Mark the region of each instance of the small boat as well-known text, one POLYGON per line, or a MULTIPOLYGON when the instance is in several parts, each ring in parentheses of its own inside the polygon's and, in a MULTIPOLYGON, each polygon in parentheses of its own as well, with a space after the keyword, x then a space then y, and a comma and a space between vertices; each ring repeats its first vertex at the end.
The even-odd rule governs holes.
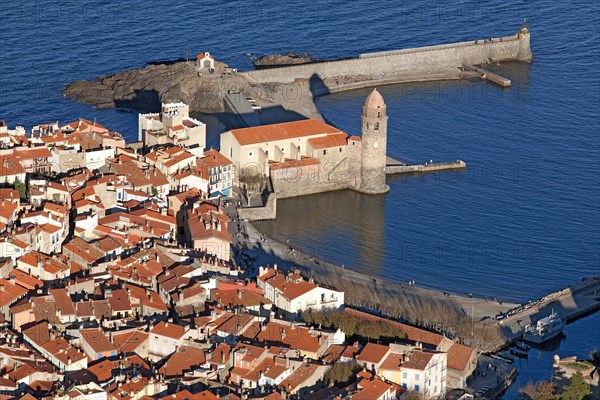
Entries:
POLYGON ((565 326, 564 320, 552 310, 552 313, 548 316, 541 319, 534 325, 526 325, 523 339, 526 341, 539 344, 559 335, 565 326))
POLYGON ((514 348, 512 348, 509 350, 510 354, 511 354, 517 357, 522 358, 528 358, 528 353, 524 351, 514 348))
POLYGON ((527 352, 532 348, 526 344, 522 342, 516 342, 515 345, 515 347, 522 351, 527 352))

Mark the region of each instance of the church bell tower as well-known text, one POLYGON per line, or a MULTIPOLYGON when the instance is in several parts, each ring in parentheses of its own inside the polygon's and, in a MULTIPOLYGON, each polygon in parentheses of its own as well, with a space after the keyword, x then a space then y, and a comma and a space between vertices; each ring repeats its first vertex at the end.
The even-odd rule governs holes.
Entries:
POLYGON ((386 183, 386 174, 385 170, 386 164, 387 132, 387 121, 386 106, 383 97, 375 88, 367 97, 363 108, 362 123, 361 166, 361 177, 360 184, 357 190, 369 194, 382 194, 389 191, 389 187, 386 183))

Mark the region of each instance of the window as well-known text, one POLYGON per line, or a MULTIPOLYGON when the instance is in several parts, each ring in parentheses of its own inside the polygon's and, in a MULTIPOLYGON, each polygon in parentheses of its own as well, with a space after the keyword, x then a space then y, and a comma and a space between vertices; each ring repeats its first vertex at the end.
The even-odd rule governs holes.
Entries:
POLYGON ((417 392, 419 392, 420 386, 417 384, 415 384, 415 389, 413 389, 417 392))
POLYGON ((232 155, 232 147, 229 147, 229 156, 231 159, 232 155))
POLYGON ((299 144, 297 147, 298 151, 302 150, 301 149, 301 147, 299 144))
POLYGON ((250 157, 254 156, 253 155, 253 152, 249 152, 248 155, 250 157))
POLYGON ((417 382, 420 378, 419 374, 417 372, 415 375, 415 380, 417 380, 417 382))
POLYGON ((408 379, 408 375, 407 372, 403 372, 403 379, 408 379))
POLYGON ((408 384, 404 383, 402 385, 403 388, 407 389, 407 385, 408 384))
POLYGON ((374 129, 377 130, 379 129, 379 124, 377 121, 374 126, 374 129))
POLYGON ((323 155, 326 155, 327 154, 327 150, 323 150, 323 155))
POLYGON ((339 150, 340 154, 343 150, 343 148, 340 147, 339 150))

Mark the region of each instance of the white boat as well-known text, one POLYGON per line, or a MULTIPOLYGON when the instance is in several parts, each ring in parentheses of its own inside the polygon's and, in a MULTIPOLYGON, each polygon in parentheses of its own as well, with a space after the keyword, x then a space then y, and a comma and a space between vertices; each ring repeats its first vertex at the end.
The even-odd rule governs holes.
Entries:
POLYGON ((552 313, 548 316, 541 319, 534 325, 526 325, 523 337, 524 340, 535 343, 541 343, 559 335, 562 331, 565 325, 565 323, 561 317, 552 310, 552 313))

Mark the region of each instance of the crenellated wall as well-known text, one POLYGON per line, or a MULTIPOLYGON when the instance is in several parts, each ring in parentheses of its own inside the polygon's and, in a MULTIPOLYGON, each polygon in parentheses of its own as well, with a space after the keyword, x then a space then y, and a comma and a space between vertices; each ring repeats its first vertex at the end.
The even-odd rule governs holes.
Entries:
POLYGON ((434 71, 446 68, 459 68, 464 64, 477 65, 491 62, 514 61, 529 61, 533 58, 530 49, 530 32, 520 32, 511 36, 456 43, 365 54, 361 54, 358 58, 265 69, 243 72, 249 77, 258 83, 291 83, 296 79, 311 79, 317 76, 322 80, 346 76, 363 76, 367 79, 400 73, 428 70, 434 71))

